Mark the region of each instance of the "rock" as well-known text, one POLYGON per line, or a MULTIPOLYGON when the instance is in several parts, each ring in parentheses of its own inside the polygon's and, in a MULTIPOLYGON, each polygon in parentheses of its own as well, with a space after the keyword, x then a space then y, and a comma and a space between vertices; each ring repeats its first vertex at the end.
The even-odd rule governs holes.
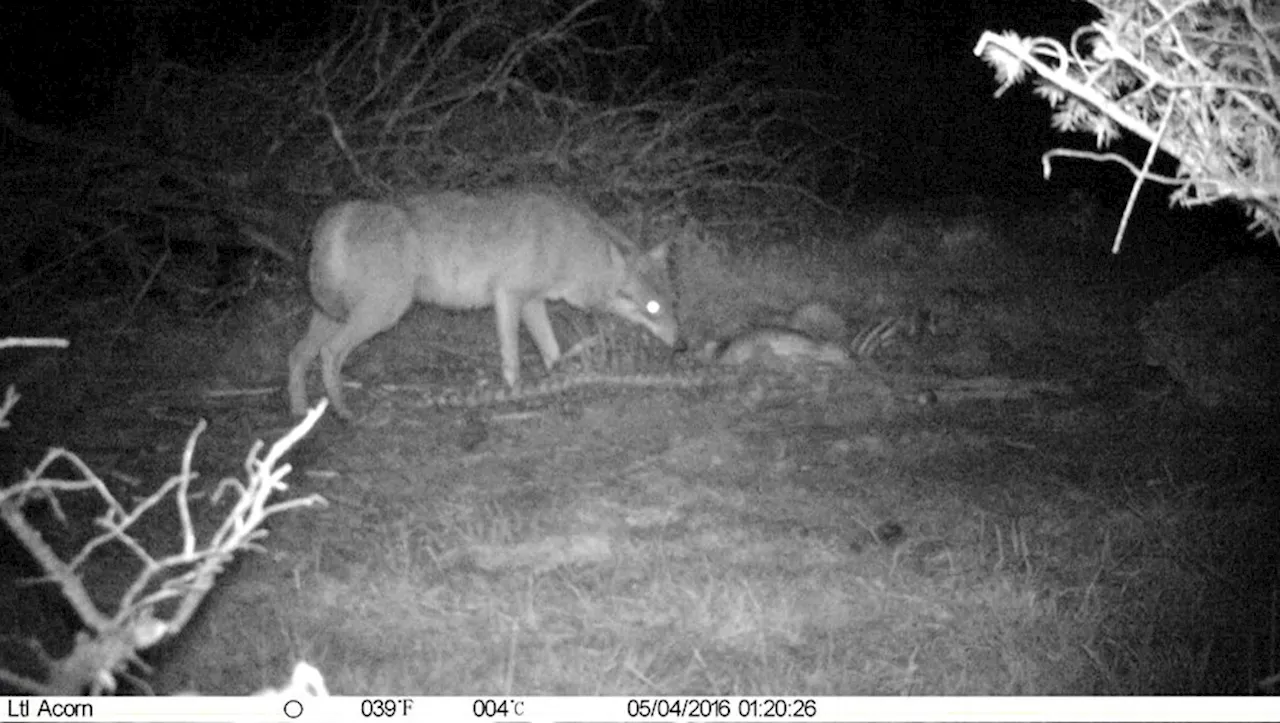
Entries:
POLYGON ((1271 405, 1280 399, 1280 276, 1263 262, 1252 259, 1239 259, 1225 262, 1180 287, 1152 305, 1137 324, 1143 339, 1146 364, 1164 368, 1185 390, 1189 398, 1206 407, 1250 407, 1271 405))

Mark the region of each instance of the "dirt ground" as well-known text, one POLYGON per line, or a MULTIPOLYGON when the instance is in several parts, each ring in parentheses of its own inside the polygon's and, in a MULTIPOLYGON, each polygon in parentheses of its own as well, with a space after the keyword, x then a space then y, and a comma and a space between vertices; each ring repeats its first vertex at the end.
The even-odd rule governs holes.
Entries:
MULTIPOLYGON (((722 252, 714 263, 685 257, 681 311, 697 341, 737 332, 810 298, 828 299, 857 327, 927 308, 937 323, 842 366, 810 364, 744 370, 695 388, 595 386, 526 402, 459 409, 431 407, 425 390, 498 379, 491 315, 422 309, 354 355, 344 374, 361 424, 345 426, 329 416, 289 454, 291 495, 321 494, 329 505, 272 517, 262 553, 239 555, 183 632, 145 655, 153 671, 139 674, 157 690, 241 694, 281 681, 302 658, 324 671, 331 692, 352 695, 897 694, 1249 694, 1277 670, 1275 432, 1272 410, 1201 409, 1162 371, 1145 367, 1134 323, 1147 304, 1199 269, 1195 262, 1141 264, 1103 254, 1106 241, 1071 245, 1047 210, 922 210, 914 206, 873 210, 815 235, 826 240, 722 252)), ((210 422, 194 460, 204 489, 240 468, 254 439, 275 440, 287 429, 283 357, 301 332, 307 304, 296 281, 212 321, 198 323, 158 309, 135 309, 123 326, 87 324, 117 311, 107 304, 72 311, 71 351, 17 352, 6 369, 25 396, 14 415, 3 471, 12 478, 50 446, 70 447, 115 487, 132 478, 139 495, 176 471, 183 443, 199 418, 210 422)), ((39 630, 55 649, 75 624, 49 589, 5 586, 10 632, 39 630)), ((109 559, 85 573, 96 598, 108 605, 128 577, 109 559)), ((174 546, 172 523, 159 515, 147 544, 174 546)), ((10 540, 4 551, 9 577, 32 572, 10 540)), ((592 325, 564 312, 557 321, 565 340, 592 325)), ((525 369, 536 369, 536 354, 526 338, 525 369)), ((49 533, 67 547, 84 534, 49 533)), ((1178 221, 1142 233, 1174 233, 1178 221)))

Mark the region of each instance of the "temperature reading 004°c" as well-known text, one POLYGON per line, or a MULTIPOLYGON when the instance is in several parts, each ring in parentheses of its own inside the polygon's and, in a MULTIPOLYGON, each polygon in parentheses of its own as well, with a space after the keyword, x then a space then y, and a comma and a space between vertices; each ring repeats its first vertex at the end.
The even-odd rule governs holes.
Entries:
POLYGON ((522 718, 525 714, 525 700, 518 698, 484 698, 474 700, 472 704, 472 714, 478 719, 495 719, 499 720, 515 718, 522 718))

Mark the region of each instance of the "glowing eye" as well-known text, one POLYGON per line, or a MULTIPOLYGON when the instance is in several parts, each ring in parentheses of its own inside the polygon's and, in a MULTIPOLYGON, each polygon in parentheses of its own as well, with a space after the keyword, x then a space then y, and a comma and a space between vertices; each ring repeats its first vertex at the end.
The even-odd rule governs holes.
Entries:
POLYGON ((661 310, 661 304, 655 300, 651 300, 646 303, 645 307, 647 312, 651 315, 657 315, 661 310))

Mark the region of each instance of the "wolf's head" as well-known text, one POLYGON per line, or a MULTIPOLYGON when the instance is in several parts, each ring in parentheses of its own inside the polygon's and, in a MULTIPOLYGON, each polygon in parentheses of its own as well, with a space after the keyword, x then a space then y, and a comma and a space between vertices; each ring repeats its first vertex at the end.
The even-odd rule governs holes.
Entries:
POLYGON ((669 346, 676 347, 679 343, 679 333, 674 306, 674 295, 670 278, 667 253, 670 242, 665 242, 648 251, 628 254, 615 246, 610 251, 616 255, 612 261, 624 269, 620 282, 608 303, 608 310, 612 313, 642 326, 669 346))

